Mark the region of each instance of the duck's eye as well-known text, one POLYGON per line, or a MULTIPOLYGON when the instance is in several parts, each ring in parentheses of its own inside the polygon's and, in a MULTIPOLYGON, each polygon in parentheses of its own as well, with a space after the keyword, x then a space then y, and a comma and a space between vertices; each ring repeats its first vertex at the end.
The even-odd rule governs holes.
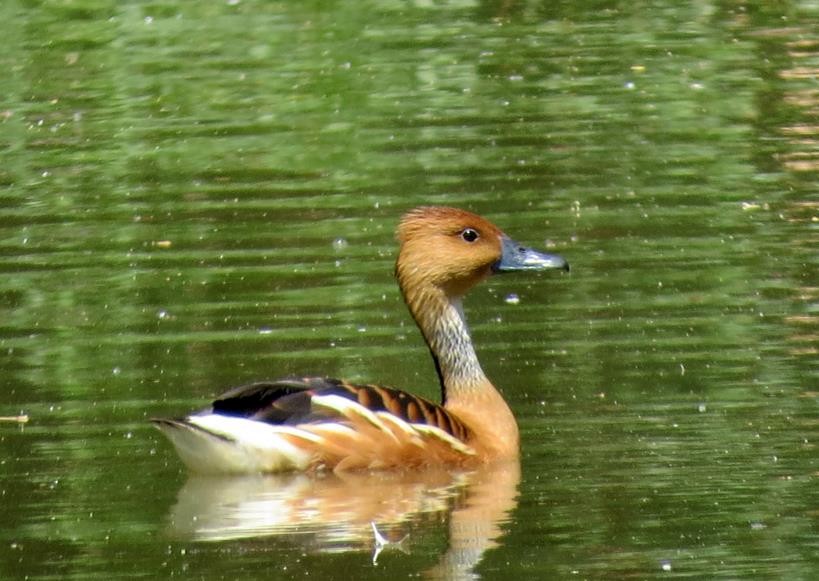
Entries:
POLYGON ((479 238, 479 235, 477 231, 471 228, 465 228, 461 233, 461 238, 467 242, 473 242, 479 238))

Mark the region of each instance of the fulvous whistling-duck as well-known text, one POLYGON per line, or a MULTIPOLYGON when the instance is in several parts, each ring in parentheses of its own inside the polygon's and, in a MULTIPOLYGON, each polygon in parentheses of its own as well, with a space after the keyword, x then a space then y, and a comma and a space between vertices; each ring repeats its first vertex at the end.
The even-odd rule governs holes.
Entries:
POLYGON ((473 347, 462 308, 462 297, 470 288, 494 273, 569 268, 563 257, 542 253, 519 245, 490 222, 467 211, 443 207, 419 207, 404 215, 396 232, 400 245, 395 272, 403 297, 430 350, 439 377, 442 399, 440 405, 403 391, 375 385, 357 385, 330 378, 290 378, 241 386, 222 394, 207 410, 179 419, 151 420, 169 437, 183 461, 194 472, 248 473, 329 469, 336 470, 437 465, 469 465, 517 457, 519 441, 518 426, 506 402, 484 374, 473 347))

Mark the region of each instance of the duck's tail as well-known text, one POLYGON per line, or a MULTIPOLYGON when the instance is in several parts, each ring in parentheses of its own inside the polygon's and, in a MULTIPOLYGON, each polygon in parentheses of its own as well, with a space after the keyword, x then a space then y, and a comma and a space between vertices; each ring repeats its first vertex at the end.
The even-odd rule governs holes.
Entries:
MULTIPOLYGON (((310 466, 312 453, 308 450, 293 443, 294 428, 268 424, 243 418, 214 414, 188 416, 183 419, 155 419, 151 420, 171 441, 180 457, 192 472, 204 474, 224 473, 246 474, 305 470, 310 466)), ((301 438, 309 437, 308 433, 299 430, 301 438)))

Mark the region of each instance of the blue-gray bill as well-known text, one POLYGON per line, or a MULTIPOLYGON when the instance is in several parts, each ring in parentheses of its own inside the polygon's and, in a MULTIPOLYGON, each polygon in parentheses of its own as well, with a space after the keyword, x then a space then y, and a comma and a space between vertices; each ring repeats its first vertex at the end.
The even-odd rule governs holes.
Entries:
POLYGON ((511 239, 504 237, 502 241, 502 255, 500 260, 494 265, 493 270, 498 273, 528 270, 536 270, 557 269, 569 271, 569 264, 564 258, 558 255, 540 252, 523 246, 511 239))

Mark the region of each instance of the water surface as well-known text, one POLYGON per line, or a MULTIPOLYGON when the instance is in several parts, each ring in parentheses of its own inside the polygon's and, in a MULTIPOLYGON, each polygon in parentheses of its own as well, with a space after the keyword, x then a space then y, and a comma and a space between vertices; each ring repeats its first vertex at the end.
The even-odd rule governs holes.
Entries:
POLYGON ((5 90, 0 93, 0 206, 2 416, 28 415, 29 422, 0 422, 1 577, 72 579, 126 577, 332 579, 426 576, 442 578, 810 578, 819 565, 817 473, 819 136, 816 129, 819 14, 810 2, 731 4, 418 3, 96 2, 3 4, 5 90), (572 273, 498 277, 469 296, 466 308, 483 366, 508 399, 522 426, 521 464, 495 473, 439 473, 305 480, 300 477, 190 480, 170 447, 146 420, 194 410, 231 385, 298 373, 385 383, 437 398, 433 366, 391 279, 395 226, 402 212, 419 204, 453 204, 485 215, 521 242, 565 255, 572 273), (374 561, 371 519, 393 542, 374 561))

